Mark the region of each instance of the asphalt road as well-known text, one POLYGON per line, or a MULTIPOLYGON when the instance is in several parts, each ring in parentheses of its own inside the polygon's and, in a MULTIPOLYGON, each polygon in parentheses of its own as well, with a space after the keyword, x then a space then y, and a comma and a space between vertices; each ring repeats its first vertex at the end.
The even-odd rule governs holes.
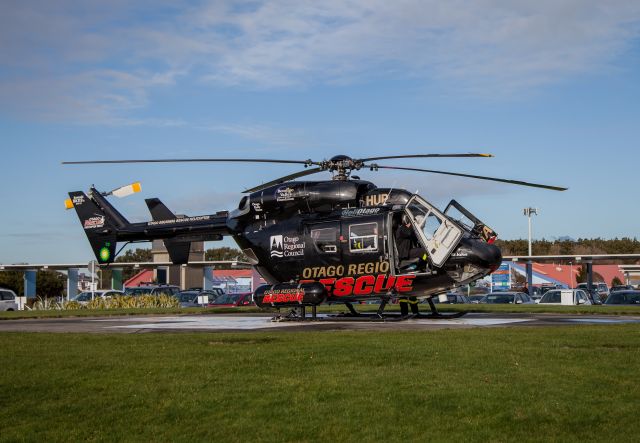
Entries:
POLYGON ((531 327, 590 324, 640 323, 640 316, 607 316, 544 314, 503 314, 477 313, 454 319, 412 319, 400 321, 369 321, 365 319, 338 319, 324 316, 318 321, 292 322, 272 322, 270 316, 260 315, 234 314, 230 315, 212 314, 188 315, 103 317, 93 318, 26 319, 16 320, 0 320, 0 332, 44 332, 117 333, 180 332, 192 332, 201 331, 214 332, 275 330, 277 329, 294 331, 311 330, 430 330, 446 328, 503 327, 524 326, 531 327))

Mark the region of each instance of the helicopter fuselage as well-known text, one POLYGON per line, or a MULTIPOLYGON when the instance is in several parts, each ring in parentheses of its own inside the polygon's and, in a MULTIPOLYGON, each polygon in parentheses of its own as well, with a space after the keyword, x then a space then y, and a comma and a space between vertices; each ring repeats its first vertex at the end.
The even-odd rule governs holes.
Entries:
MULTIPOLYGON (((415 221, 409 208, 416 207, 419 197, 402 190, 380 189, 368 182, 354 180, 346 182, 294 182, 268 188, 244 198, 237 210, 230 214, 228 223, 236 241, 269 284, 319 282, 326 288, 327 302, 350 302, 391 296, 429 296, 483 277, 499 266, 501 256, 498 248, 438 211, 421 199, 420 209, 424 214, 437 215, 441 228, 443 223, 459 235, 454 244, 444 245, 436 238, 431 245, 418 224, 413 223, 417 248, 423 250, 422 265, 402 263, 396 247, 396 231, 405 216, 415 221), (430 257, 443 256, 441 248, 447 248, 445 259, 436 264, 430 257)), ((447 231, 444 235, 451 237, 452 233, 447 231)))

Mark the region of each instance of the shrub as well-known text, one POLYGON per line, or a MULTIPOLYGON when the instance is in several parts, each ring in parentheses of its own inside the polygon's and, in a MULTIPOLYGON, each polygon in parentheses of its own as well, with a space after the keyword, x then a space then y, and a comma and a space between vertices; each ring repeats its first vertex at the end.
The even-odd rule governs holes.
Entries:
POLYGON ((169 295, 162 294, 157 296, 147 295, 136 297, 128 295, 116 296, 106 299, 98 297, 83 305, 75 301, 66 301, 58 302, 53 299, 39 298, 33 305, 32 309, 37 310, 61 310, 84 309, 96 310, 107 309, 123 309, 146 308, 174 308, 179 306, 179 302, 176 297, 169 295))

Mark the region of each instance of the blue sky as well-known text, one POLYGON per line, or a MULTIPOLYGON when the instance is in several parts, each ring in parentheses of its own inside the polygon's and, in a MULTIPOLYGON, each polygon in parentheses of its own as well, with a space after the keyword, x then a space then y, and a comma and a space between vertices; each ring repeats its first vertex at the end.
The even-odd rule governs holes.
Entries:
POLYGON ((92 184, 104 190, 141 180, 143 193, 114 202, 132 222, 148 219, 144 198, 159 197, 177 212, 196 215, 234 207, 242 189, 299 170, 289 165, 149 165, 61 166, 62 160, 197 157, 245 157, 321 160, 340 153, 360 157, 395 154, 489 152, 496 158, 389 161, 385 164, 429 168, 568 186, 571 190, 561 193, 459 178, 414 173, 360 172, 380 186, 405 187, 442 206, 454 197, 507 239, 527 237, 527 223, 521 209, 530 205, 541 209, 534 221, 534 237, 638 237, 635 181, 640 157, 640 1, 398 1, 270 1, 272 2, 16 1, 4 6, 0 22, 0 138, 4 187, 0 187, 0 263, 85 262, 93 257, 75 214, 62 209, 68 190, 86 190, 92 184))

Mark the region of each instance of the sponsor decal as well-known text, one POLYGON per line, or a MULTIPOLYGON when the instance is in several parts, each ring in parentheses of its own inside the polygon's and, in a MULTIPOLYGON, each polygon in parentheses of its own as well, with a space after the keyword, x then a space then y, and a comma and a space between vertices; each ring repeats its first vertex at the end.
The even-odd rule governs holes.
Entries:
MULTIPOLYGON (((330 295, 335 297, 356 296, 361 296, 382 293, 387 293, 392 290, 398 293, 405 293, 413 291, 413 281, 416 276, 411 274, 395 276, 383 274, 377 275, 364 275, 356 278, 352 277, 330 278, 319 279, 319 282, 324 285, 327 291, 330 295)), ((301 280, 300 283, 307 283, 312 282, 315 280, 301 280)))
POLYGON ((468 251, 460 251, 460 250, 451 254, 452 257, 468 257, 468 251))
POLYGON ((106 262, 109 260, 110 256, 110 251, 108 247, 106 246, 104 247, 102 247, 99 252, 99 257, 102 262, 106 262))
POLYGON ((83 195, 78 195, 73 197, 73 202, 74 206, 78 206, 83 204, 85 201, 85 199, 83 195))
POLYGON ((289 289, 269 290, 265 291, 264 296, 262 303, 291 303, 293 302, 302 303, 305 293, 304 289, 298 288, 292 288, 294 289, 289 289))
POLYGON ((350 217, 368 215, 374 215, 380 213, 381 208, 354 208, 352 209, 344 209, 341 214, 344 217, 350 217))
POLYGON ((363 206, 381 206, 385 204, 389 196, 388 192, 382 194, 368 195, 364 197, 363 204, 363 206))
POLYGON ((293 201, 294 199, 294 188, 288 186, 284 186, 276 189, 275 195, 276 199, 277 202, 293 201))
POLYGON ((197 216, 180 218, 164 220, 156 221, 151 221, 147 223, 147 226, 163 225, 167 225, 181 223, 186 223, 202 221, 210 220, 212 216, 208 215, 201 216, 197 216))
POLYGON ((270 237, 270 256, 273 258, 283 258, 300 257, 304 256, 305 244, 299 236, 292 237, 280 235, 274 235, 270 237))
POLYGON ((261 204, 262 203, 254 203, 252 202, 251 204, 255 212, 262 212, 263 210, 261 204))
POLYGON ((84 229, 90 229, 101 228, 104 226, 105 218, 104 216, 96 216, 88 219, 84 221, 84 229))

